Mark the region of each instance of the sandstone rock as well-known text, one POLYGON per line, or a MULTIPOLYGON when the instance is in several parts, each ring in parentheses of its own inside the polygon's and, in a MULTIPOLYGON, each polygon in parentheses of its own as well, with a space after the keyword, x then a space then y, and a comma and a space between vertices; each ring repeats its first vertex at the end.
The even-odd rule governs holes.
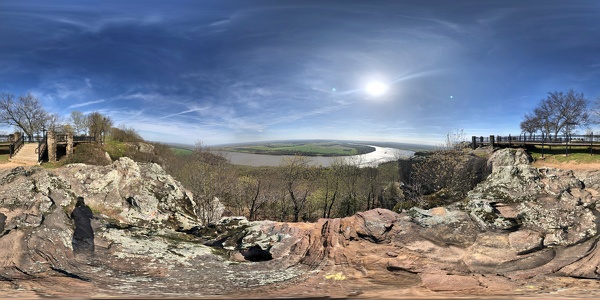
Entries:
POLYGON ((495 203, 487 200, 481 200, 479 199, 475 200, 470 200, 467 204, 466 208, 470 211, 470 214, 482 230, 492 230, 496 229, 501 230, 513 230, 518 228, 519 224, 515 219, 502 216, 499 211, 495 207, 495 203))
POLYGON ((73 194, 84 197, 87 204, 101 215, 119 222, 139 226, 170 226, 187 229, 200 224, 198 216, 202 214, 191 193, 187 192, 180 183, 176 181, 159 166, 153 163, 145 164, 139 164, 125 157, 108 166, 91 166, 80 164, 69 165, 56 171, 58 175, 66 181, 65 185, 70 186, 73 194))
POLYGON ((509 233, 509 243, 513 250, 517 252, 517 254, 525 254, 541 249, 543 246, 543 235, 538 232, 531 230, 525 229, 509 233))
POLYGON ((5 214, 1 213, 0 214, 0 237, 4 232, 6 220, 7 218, 5 214))
POLYGON ((452 291, 461 292, 465 293, 472 292, 483 289, 476 277, 472 276, 455 275, 443 274, 422 274, 421 278, 423 282, 423 286, 433 291, 452 291))
POLYGON ((425 228, 419 231, 419 235, 426 239, 441 245, 446 245, 469 246, 475 241, 478 233, 478 229, 469 217, 467 213, 460 211, 452 211, 445 208, 434 208, 430 210, 424 210, 417 208, 412 208, 406 213, 412 217, 412 221, 425 228))
POLYGON ((598 241, 597 239, 590 250, 586 253, 584 257, 560 269, 558 273, 573 277, 580 278, 600 279, 600 249, 598 246, 598 241))
POLYGON ((521 203, 518 207, 523 226, 535 229, 545 234, 544 241, 544 246, 560 245, 565 246, 576 244, 594 236, 598 233, 596 225, 597 218, 594 212, 582 205, 580 201, 565 191, 560 197, 548 196, 540 196, 537 200, 521 203))
MULTIPOLYGON (((409 291, 430 295, 437 292, 491 294, 528 293, 519 288, 536 284, 537 291, 551 292, 559 288, 547 279, 562 276, 597 279, 598 263, 595 205, 597 194, 590 189, 596 181, 553 169, 536 170, 525 164, 522 154, 506 152, 495 157, 493 174, 460 204, 424 210, 415 208, 401 215, 385 209, 375 209, 344 218, 322 219, 314 223, 250 222, 244 218, 229 217, 210 224, 201 224, 197 217, 200 211, 191 194, 155 164, 139 164, 127 159, 121 159, 106 167, 75 165, 50 171, 39 168, 21 168, 0 172, 0 213, 6 216, 4 235, 0 235, 0 277, 14 283, 25 280, 40 294, 53 289, 38 284, 45 278, 70 278, 65 290, 109 295, 163 295, 167 289, 176 297, 217 294, 250 296, 252 291, 268 291, 274 295, 297 290, 326 293, 335 288, 347 295, 350 291, 388 290, 395 293, 409 291), (83 196, 98 218, 90 223, 95 231, 95 257, 85 259, 72 255, 73 222, 70 218, 76 196, 83 196), (506 198, 481 196, 495 189, 506 192, 506 198), (219 247, 204 246, 207 242, 219 247), (528 200, 518 204, 512 202, 528 200)), ((585 285, 569 282, 570 287, 579 288, 585 285)))
POLYGON ((511 165, 507 166, 497 166, 492 173, 487 179, 476 186, 473 190, 468 192, 469 199, 481 199, 496 202, 518 202, 531 199, 543 190, 543 184, 539 182, 540 174, 536 169, 528 165, 511 165))

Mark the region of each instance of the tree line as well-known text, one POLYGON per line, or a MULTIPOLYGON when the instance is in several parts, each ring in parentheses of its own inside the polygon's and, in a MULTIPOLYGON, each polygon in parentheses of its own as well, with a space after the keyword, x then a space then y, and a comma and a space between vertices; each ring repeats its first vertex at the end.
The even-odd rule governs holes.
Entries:
MULTIPOLYGON (((339 159, 327 167, 310 165, 308 157, 294 156, 285 159, 279 167, 256 167, 233 165, 222 155, 199 144, 190 155, 177 155, 164 146, 159 161, 167 171, 193 193, 194 199, 205 213, 203 221, 207 223, 212 222, 213 210, 224 209, 215 203, 215 199, 224 206, 226 215, 244 216, 251 220, 269 219, 279 221, 314 221, 320 218, 330 218, 350 216, 358 212, 376 208, 384 208, 397 211, 415 206, 426 208, 449 204, 464 199, 466 193, 489 174, 486 158, 466 153, 462 150, 448 149, 422 153, 410 159, 400 159, 373 167, 361 167, 363 162, 357 157, 339 159)), ((157 152, 162 147, 156 144, 157 152)))
POLYGON ((94 137, 98 142, 102 142, 105 136, 113 128, 113 122, 111 118, 98 112, 93 112, 86 115, 79 111, 72 111, 69 118, 63 118, 58 114, 48 112, 42 105, 38 98, 29 93, 25 95, 16 96, 8 93, 2 93, 0 96, 0 123, 15 127, 15 129, 21 131, 31 140, 34 136, 39 135, 45 131, 52 130, 58 133, 86 134, 94 137))

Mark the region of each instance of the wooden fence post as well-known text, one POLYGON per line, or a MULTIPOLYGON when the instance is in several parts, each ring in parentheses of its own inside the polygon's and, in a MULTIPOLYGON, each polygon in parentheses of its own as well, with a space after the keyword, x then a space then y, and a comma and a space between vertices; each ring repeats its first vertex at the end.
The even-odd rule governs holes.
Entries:
POLYGON ((542 158, 544 158, 544 143, 545 139, 544 137, 544 133, 542 133, 542 158))
POLYGON ((476 136, 472 136, 472 150, 475 150, 477 147, 476 142, 477 144, 476 136))
POLYGON ((493 149, 495 146, 495 137, 494 135, 490 135, 490 144, 492 147, 493 149))

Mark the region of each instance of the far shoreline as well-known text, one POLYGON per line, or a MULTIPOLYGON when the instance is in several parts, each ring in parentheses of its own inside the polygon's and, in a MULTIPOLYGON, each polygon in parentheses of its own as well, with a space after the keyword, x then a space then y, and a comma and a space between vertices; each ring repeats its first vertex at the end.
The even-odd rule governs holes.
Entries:
MULTIPOLYGON (((344 159, 351 163, 355 163, 361 167, 375 167, 383 163, 403 158, 408 158, 413 156, 416 151, 369 145, 375 148, 375 151, 366 154, 347 156, 305 156, 309 161, 309 165, 314 166, 329 167, 335 160, 344 159)), ((295 155, 278 155, 256 154, 215 150, 217 153, 221 154, 231 163, 235 165, 241 165, 257 167, 266 166, 280 166, 284 164, 286 159, 293 158, 295 155)))

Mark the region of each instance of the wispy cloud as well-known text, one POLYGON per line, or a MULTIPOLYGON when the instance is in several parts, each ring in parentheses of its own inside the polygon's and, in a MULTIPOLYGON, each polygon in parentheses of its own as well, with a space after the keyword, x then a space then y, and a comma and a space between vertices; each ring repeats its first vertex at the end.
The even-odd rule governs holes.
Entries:
POLYGON ((161 117, 160 118, 160 119, 164 119, 169 118, 175 116, 177 116, 190 113, 193 112, 201 111, 207 109, 205 108, 193 108, 195 109, 191 109, 184 111, 183 111, 176 113, 171 114, 161 117))
POLYGON ((104 102, 106 101, 104 99, 100 99, 102 100, 91 101, 80 103, 74 104, 67 107, 71 109, 74 108, 78 108, 87 106, 104 102))

